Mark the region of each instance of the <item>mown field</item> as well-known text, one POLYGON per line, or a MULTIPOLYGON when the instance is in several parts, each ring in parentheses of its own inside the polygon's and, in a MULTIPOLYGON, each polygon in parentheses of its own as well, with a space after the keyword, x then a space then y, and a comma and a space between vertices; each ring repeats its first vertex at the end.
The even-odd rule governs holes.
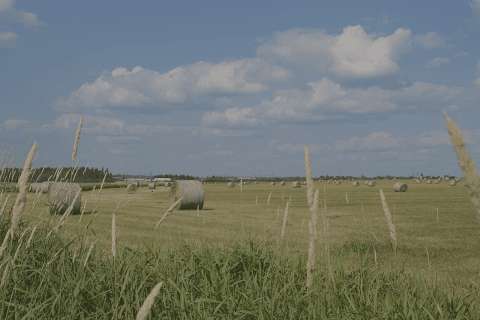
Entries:
POLYGON ((312 288, 305 289, 305 268, 308 232, 305 189, 266 184, 246 185, 243 191, 220 184, 207 184, 205 210, 175 211, 155 230, 155 224, 171 203, 167 188, 152 191, 141 187, 135 194, 119 188, 82 192, 86 213, 82 216, 69 216, 59 228, 60 217, 48 214, 45 195, 30 194, 20 230, 16 236, 8 241, 8 206, 0 222, 0 237, 7 239, 0 257, 0 319, 133 319, 151 289, 159 282, 162 286, 150 311, 152 319, 480 319, 479 228, 463 186, 450 187, 445 184, 419 185, 411 183, 407 193, 393 193, 391 181, 382 181, 375 187, 315 183, 321 194, 322 205, 327 204, 328 238, 323 224, 318 225, 317 264, 312 288), (378 192, 379 188, 384 188, 397 230, 399 251, 393 253, 378 192), (280 243, 279 236, 284 205, 289 198, 291 203, 285 239, 280 243), (113 258, 111 240, 113 212, 116 218, 117 243, 113 258), (271 191, 270 205, 266 201, 271 191))
MULTIPOLYGON (((402 268, 414 271, 431 273, 434 269, 435 275, 469 281, 480 272, 480 226, 476 223, 471 205, 463 186, 450 187, 445 183, 432 185, 409 183, 409 190, 405 193, 397 193, 392 190, 393 181, 381 181, 374 187, 361 186, 355 187, 346 182, 340 185, 317 183, 316 187, 320 190, 322 207, 326 199, 329 229, 327 239, 320 224, 318 244, 320 248, 327 243, 341 257, 333 263, 356 264, 354 251, 369 252, 373 262, 375 250, 378 264, 387 268, 402 268), (397 228, 399 248, 396 258, 391 252, 387 228, 378 193, 379 188, 383 188, 397 228)), ((306 204, 305 188, 293 188, 288 184, 284 186, 262 183, 246 185, 241 193, 239 187, 227 188, 225 184, 205 184, 206 202, 205 209, 200 211, 175 211, 155 230, 155 224, 172 202, 167 188, 160 187, 153 191, 143 188, 134 193, 128 193, 123 189, 106 189, 101 192, 83 192, 83 201, 86 205, 85 216, 69 216, 63 231, 67 236, 86 232, 89 239, 108 249, 111 242, 111 225, 112 213, 116 212, 118 243, 120 247, 174 248, 186 244, 193 245, 226 246, 240 241, 253 239, 277 245, 286 201, 291 199, 285 239, 282 244, 284 254, 304 254, 307 247, 309 213, 306 204), (266 198, 272 193, 269 206, 266 198)), ((44 196, 37 199, 32 194, 30 203, 36 203, 34 210, 27 210, 30 221, 51 221, 59 218, 49 215, 44 196)))

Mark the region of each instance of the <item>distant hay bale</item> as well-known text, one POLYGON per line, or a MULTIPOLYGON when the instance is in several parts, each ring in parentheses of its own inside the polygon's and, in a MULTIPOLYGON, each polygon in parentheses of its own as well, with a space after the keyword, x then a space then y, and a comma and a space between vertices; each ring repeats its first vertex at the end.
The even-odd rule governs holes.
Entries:
POLYGON ((270 184, 272 185, 270 186, 275 186, 276 184, 276 183, 272 181, 270 184))
POLYGON ((68 183, 63 182, 59 183, 52 183, 49 188, 48 193, 48 202, 50 209, 50 214, 64 214, 71 205, 73 210, 69 214, 80 214, 81 210, 81 188, 79 184, 73 183, 68 183))
POLYGON ((285 186, 286 182, 285 184, 285 181, 281 181, 280 184, 281 186, 285 186))
POLYGON ((368 181, 367 186, 372 187, 376 186, 376 182, 372 180, 373 181, 368 181))
POLYGON ((417 178, 416 180, 415 178, 415 182, 418 184, 422 183, 421 182, 421 180, 417 178))
POLYGON ((428 179, 426 180, 426 184, 432 184, 432 180, 428 179))
POLYGON ((137 189, 137 185, 132 183, 130 184, 128 184, 126 188, 127 192, 132 193, 136 191, 137 189))
POLYGON ((357 181, 353 181, 352 184, 352 186, 356 187, 360 185, 361 184, 357 181))
POLYGON ((200 181, 194 180, 179 180, 174 183, 171 192, 173 196, 173 202, 178 201, 180 198, 181 200, 178 207, 179 210, 186 210, 203 209, 205 196, 203 186, 200 181))
POLYGON ((148 189, 151 190, 155 190, 156 188, 156 184, 154 182, 150 182, 148 185, 148 189))
POLYGON ((457 184, 456 180, 452 180, 449 182, 449 186, 453 186, 452 187, 457 185, 457 184))
POLYGON ((227 185, 229 188, 234 188, 235 187, 235 183, 233 182, 228 182, 227 185))
POLYGON ((53 182, 44 182, 42 183, 41 184, 41 188, 40 186, 41 191, 40 192, 45 194, 49 192, 49 189, 52 183, 53 182))
POLYGON ((436 179, 435 181, 434 179, 434 184, 440 184, 441 180, 442 179, 436 179))
POLYGON ((295 188, 300 188, 301 186, 299 182, 298 181, 294 181, 293 183, 292 181, 292 187, 295 188))
POLYGON ((404 183, 396 182, 393 186, 394 193, 395 192, 406 192, 408 189, 408 185, 404 183))

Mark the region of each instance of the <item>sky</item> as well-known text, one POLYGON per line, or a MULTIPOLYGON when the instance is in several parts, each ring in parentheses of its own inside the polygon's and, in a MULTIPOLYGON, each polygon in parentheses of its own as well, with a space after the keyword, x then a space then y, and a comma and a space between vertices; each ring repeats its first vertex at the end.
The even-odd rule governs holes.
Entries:
POLYGON ((442 112, 447 112, 464 131, 473 158, 480 160, 480 0, 366 1, 349 0, 317 1, 106 1, 0 0, 0 157, 21 164, 32 142, 37 142, 40 148, 34 165, 69 165, 74 135, 80 116, 85 119, 79 151, 80 165, 107 167, 117 173, 145 174, 182 173, 197 175, 277 176, 303 175, 303 145, 310 145, 315 175, 369 175, 458 174, 455 155, 449 143, 442 112))

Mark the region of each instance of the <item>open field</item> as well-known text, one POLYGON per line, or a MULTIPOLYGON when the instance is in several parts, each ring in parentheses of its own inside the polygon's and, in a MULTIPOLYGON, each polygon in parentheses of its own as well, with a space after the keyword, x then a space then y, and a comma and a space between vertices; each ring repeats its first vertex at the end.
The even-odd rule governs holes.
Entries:
MULTIPOLYGON (((378 265, 388 270, 395 268, 437 276, 443 279, 460 280, 465 283, 478 280, 480 260, 480 229, 476 223, 471 205, 463 186, 450 187, 445 183, 432 185, 409 183, 409 190, 405 193, 392 192, 392 181, 380 181, 376 187, 359 186, 354 188, 348 181, 338 185, 315 183, 321 194, 321 204, 326 199, 329 228, 328 239, 324 239, 323 228, 319 225, 319 251, 323 253, 323 245, 329 243, 334 259, 330 262, 348 266, 356 266, 359 253, 366 254, 374 264, 374 252, 376 252, 378 265), (399 248, 396 258, 392 253, 378 190, 383 187, 397 229, 399 248), (349 204, 345 202, 348 192, 349 204)), ((89 239, 108 249, 111 241, 111 213, 116 212, 118 238, 119 247, 177 248, 183 244, 217 246, 226 246, 249 239, 271 243, 277 246, 285 202, 291 197, 290 209, 283 250, 286 255, 305 255, 308 238, 307 224, 309 215, 306 204, 305 188, 292 188, 289 184, 283 186, 261 183, 245 185, 242 194, 238 187, 228 189, 225 184, 206 184, 206 207, 198 213, 194 211, 175 211, 155 231, 154 226, 171 202, 167 188, 157 188, 154 192, 142 187, 136 193, 127 193, 125 189, 106 189, 101 192, 82 192, 83 200, 86 204, 86 213, 83 217, 70 215, 63 230, 65 235, 86 234, 89 239), (266 203, 269 192, 272 192, 270 206, 266 203)), ((29 221, 54 221, 59 217, 51 217, 45 204, 45 197, 29 194, 29 206, 26 211, 29 221), (30 208, 35 203, 35 209, 30 208)), ((327 260, 320 256, 321 264, 327 260)))

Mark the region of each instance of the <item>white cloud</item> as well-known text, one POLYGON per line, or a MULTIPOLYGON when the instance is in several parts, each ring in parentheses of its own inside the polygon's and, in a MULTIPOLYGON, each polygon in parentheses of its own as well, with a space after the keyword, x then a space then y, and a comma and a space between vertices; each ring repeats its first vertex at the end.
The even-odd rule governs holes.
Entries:
POLYGON ((0 12, 6 11, 12 9, 14 5, 14 0, 0 0, 0 12))
POLYGON ((260 57, 288 63, 318 70, 324 72, 329 72, 339 76, 351 78, 369 78, 388 75, 396 72, 399 68, 398 61, 400 57, 409 47, 411 39, 411 32, 407 29, 400 28, 388 36, 380 36, 369 34, 359 25, 345 27, 340 35, 332 35, 320 30, 293 29, 276 34, 273 39, 264 43, 258 48, 257 53, 260 57))
POLYGON ((295 89, 276 91, 271 99, 249 108, 229 108, 223 111, 208 113, 202 118, 205 126, 228 127, 235 127, 259 125, 268 121, 291 122, 305 122, 318 121, 335 118, 340 118, 355 114, 370 114, 396 111, 401 112, 420 110, 441 110, 449 107, 462 92, 460 88, 422 82, 416 82, 408 86, 395 89, 385 89, 375 86, 364 88, 351 88, 345 87, 331 80, 325 78, 319 81, 310 83, 306 89, 295 89))
POLYGON ((10 47, 14 46, 17 38, 17 34, 12 32, 0 32, 0 48, 3 47, 10 47))
POLYGON ((397 148, 402 144, 399 138, 395 137, 390 133, 381 131, 382 132, 373 132, 365 136, 361 137, 356 136, 343 140, 339 140, 335 142, 335 149, 340 152, 351 151, 366 151, 370 152, 375 151, 385 151, 397 148))
POLYGON ((288 77, 288 73, 285 69, 274 66, 259 59, 241 59, 214 64, 205 62, 198 62, 191 65, 178 67, 166 73, 161 73, 140 67, 136 67, 131 70, 124 68, 116 68, 111 73, 102 75, 92 82, 84 84, 67 98, 60 101, 60 107, 68 109, 82 108, 121 107, 133 107, 153 105, 160 107, 176 104, 182 104, 190 101, 194 97, 213 95, 224 95, 249 94, 261 92, 267 89, 270 82, 283 80, 288 77))
POLYGON ((261 124, 261 120, 256 118, 256 111, 252 108, 230 108, 222 112, 210 112, 206 113, 203 117, 203 121, 205 125, 210 126, 227 128, 246 127, 250 127, 257 126, 261 124))
POLYGON ((11 17, 15 20, 29 27, 33 27, 40 26, 41 22, 36 14, 30 12, 17 10, 15 7, 15 0, 0 0, 0 13, 11 17))
POLYGON ((27 127, 30 123, 29 121, 20 119, 7 119, 9 120, 5 120, 1 126, 7 130, 14 130, 23 128, 27 127))
POLYGON ((480 0, 472 0, 471 3, 472 8, 476 14, 480 15, 480 0))
POLYGON ((426 66, 429 68, 436 68, 450 63, 450 59, 446 57, 436 57, 428 61, 428 62, 426 66))
POLYGON ((445 40, 442 36, 435 32, 428 32, 428 33, 417 35, 414 38, 414 42, 418 45, 426 49, 432 49, 442 47, 446 45, 446 41, 445 40))

